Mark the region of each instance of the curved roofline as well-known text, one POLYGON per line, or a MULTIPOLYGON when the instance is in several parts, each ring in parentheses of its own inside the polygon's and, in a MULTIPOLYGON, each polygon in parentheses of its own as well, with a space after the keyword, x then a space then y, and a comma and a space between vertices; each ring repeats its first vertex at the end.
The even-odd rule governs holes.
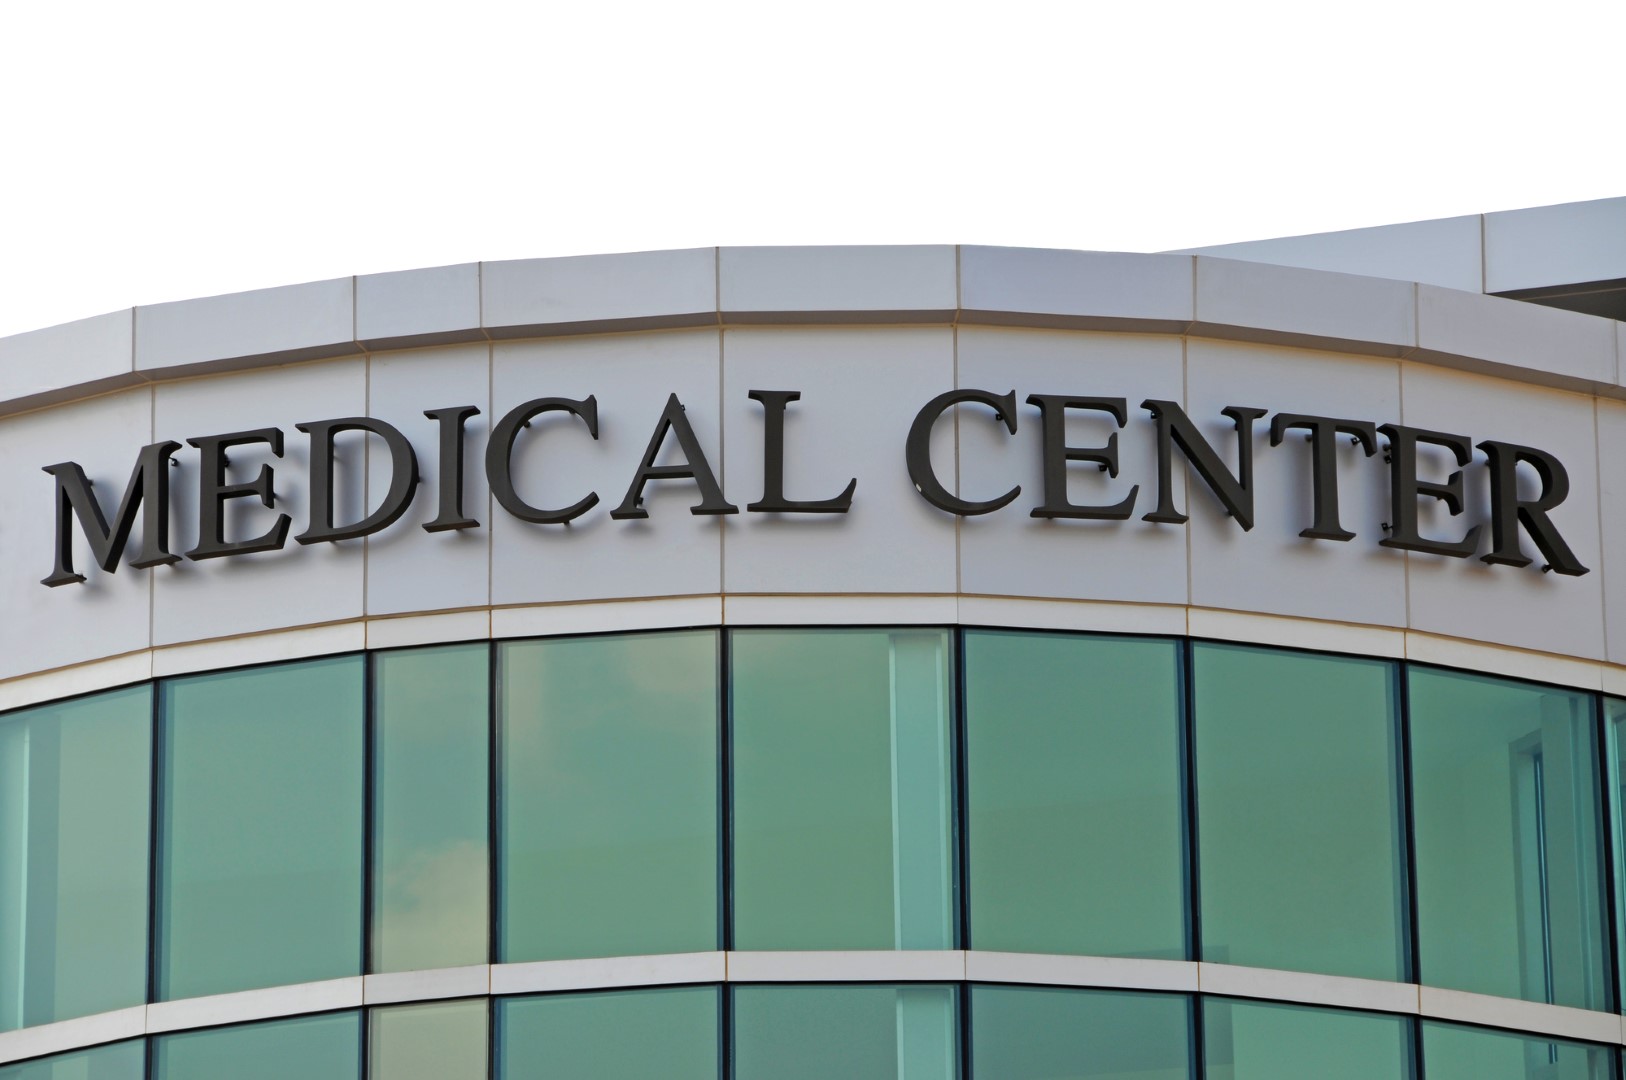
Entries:
POLYGON ((1141 254, 951 245, 884 247, 720 247, 465 264, 327 280, 132 308, 0 339, 0 416, 22 412, 150 383, 320 359, 455 343, 697 327, 816 324, 973 325, 1188 335, 1410 360, 1548 387, 1625 399, 1626 323, 1428 284, 1189 254, 1141 254))

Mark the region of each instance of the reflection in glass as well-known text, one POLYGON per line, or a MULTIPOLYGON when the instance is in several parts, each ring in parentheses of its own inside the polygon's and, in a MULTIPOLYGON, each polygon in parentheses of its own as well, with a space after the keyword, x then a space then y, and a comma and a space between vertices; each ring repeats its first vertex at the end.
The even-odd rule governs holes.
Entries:
POLYGON ((145 1071, 145 1044, 143 1040, 136 1039, 77 1052, 61 1054, 7 1066, 0 1066, 0 1080, 143 1080, 145 1071))
POLYGON ((0 717, 0 1032, 140 1004, 145 1001, 150 783, 151 690, 143 686, 25 710, 0 717))
POLYGON ((1428 1080, 1615 1080, 1614 1050, 1605 1047, 1425 1021, 1422 1026, 1424 1067, 1428 1080))
POLYGON ((1608 1009, 1599 820, 1600 803, 1593 702, 1589 695, 1554 688, 1414 667, 1409 676, 1416 842, 1419 976, 1428 985, 1591 1009, 1608 1009))
POLYGON ((516 961, 707 950, 718 948, 719 710, 717 635, 715 631, 544 639, 503 644, 499 653, 501 778, 500 810, 501 958, 516 961))
POLYGON ((489 647, 479 644, 380 653, 374 656, 374 865, 372 970, 386 972, 477 964, 487 961, 488 879, 489 647))
POLYGON ((737 986, 733 988, 734 1080, 952 1080, 957 1074, 956 1006, 953 988, 921 984, 901 986, 843 985, 801 986, 737 986))
POLYGON ((1410 1080, 1414 1075, 1410 1017, 1211 998, 1204 1000, 1203 1019, 1206 1080, 1301 1080, 1307 1076, 1321 1080, 1410 1080))
POLYGON ((1397 668, 1388 662, 1224 645, 1196 644, 1193 665, 1202 952, 1204 961, 1391 980, 1406 978, 1406 896, 1399 781, 1397 668))
POLYGON ((950 882, 950 775, 948 634, 942 630, 745 630, 731 634, 732 658, 735 948, 743 949, 947 949, 953 945, 954 906, 950 882))
POLYGON ((1181 704, 1178 649, 1173 642, 1060 634, 968 631, 965 637, 969 868, 971 948, 1185 959, 1185 930, 1180 758, 1181 704))
POLYGON ((163 1035, 153 1038, 153 1068, 151 1080, 225 1080, 359 1080, 361 1073, 361 1014, 353 1011, 163 1035))
POLYGON ((719 989, 713 986, 684 988, 552 995, 496 999, 497 1045, 496 1080, 531 1080, 538 1077, 589 1078, 600 1080, 719 1080, 719 989))
POLYGON ((487 1024, 488 1002, 484 999, 465 1000, 373 1008, 368 1015, 369 1080, 487 1080, 487 1024))
POLYGON ((1193 1075, 1190 999, 1185 995, 980 985, 972 987, 972 1076, 1010 1080, 1189 1080, 1193 1075))
MULTIPOLYGON (((1608 751, 1606 756, 1607 792, 1611 817, 1614 852, 1615 882, 1613 902, 1615 906, 1616 926, 1626 933, 1626 700, 1605 697, 1603 704, 1605 714, 1608 751)), ((1626 963, 1616 961, 1617 975, 1616 1002, 1626 1002, 1626 963)))
POLYGON ((166 1000, 360 974, 361 962, 364 790, 363 658, 345 657, 178 679, 161 684, 161 827, 159 853, 158 998, 166 1000))

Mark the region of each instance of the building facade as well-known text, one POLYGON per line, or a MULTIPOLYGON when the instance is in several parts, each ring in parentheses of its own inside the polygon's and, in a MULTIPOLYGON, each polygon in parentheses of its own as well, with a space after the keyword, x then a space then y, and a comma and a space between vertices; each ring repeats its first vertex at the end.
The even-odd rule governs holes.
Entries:
POLYGON ((1621 739, 1626 707, 1626 345, 1617 308, 1626 271, 1626 199, 1197 252, 1141 255, 964 247, 691 250, 443 267, 143 307, 0 341, 0 1080, 567 1078, 1269 1080, 1281 1077, 1618 1080, 1623 1029, 1621 739))

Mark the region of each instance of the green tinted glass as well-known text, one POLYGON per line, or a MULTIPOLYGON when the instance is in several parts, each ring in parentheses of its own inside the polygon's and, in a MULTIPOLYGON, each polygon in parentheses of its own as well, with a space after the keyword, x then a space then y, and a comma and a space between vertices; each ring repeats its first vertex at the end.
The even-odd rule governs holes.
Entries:
POLYGON ((0 1080, 143 1080, 145 1073, 145 1045, 143 1040, 136 1039, 79 1052, 62 1054, 8 1066, 0 1066, 0 1080))
POLYGON ((971 947, 978 949, 1185 958, 1185 932, 1180 752, 1181 702, 1178 649, 1173 642, 1050 634, 969 631, 965 637, 971 947))
POLYGON ((957 1048, 954 991, 949 987, 925 985, 895 986, 740 986, 733 988, 734 1080, 952 1080, 957 1074, 957 1048))
POLYGON ((1412 668, 1410 694, 1416 842, 1419 975, 1429 985, 1592 1009, 1605 1008, 1607 977, 1598 826, 1599 800, 1594 711, 1589 694, 1435 670, 1412 668))
POLYGON ((142 1004, 145 1000, 151 744, 151 691, 147 686, 22 711, 0 718, 0 1031, 142 1004))
POLYGON ((368 1080, 487 1080, 487 1000, 470 1000, 385 1007, 370 1010, 368 1020, 368 1080))
POLYGON ((948 634, 940 630, 753 631, 732 633, 735 947, 742 949, 949 948, 952 941, 948 634))
POLYGON ((718 1080, 720 1073, 719 992, 717 987, 687 988, 555 995, 497 1000, 497 1080, 532 1080, 536 1078, 611 1080, 718 1080))
POLYGON ((345 1012, 278 1021, 202 1030, 155 1037, 151 1080, 287 1080, 359 1080, 361 1073, 361 1025, 359 1012, 345 1012))
MULTIPOLYGON (((1626 928, 1626 699, 1604 698, 1606 731, 1609 749, 1606 760, 1607 792, 1613 828, 1615 880, 1614 897, 1617 927, 1626 928)), ((1617 959, 1617 979, 1616 1002, 1626 1002, 1626 964, 1617 959)))
POLYGON ((363 659, 350 657, 183 678, 161 685, 163 764, 159 866, 158 997, 165 1000, 360 974, 361 959, 364 766, 363 659))
POLYGON ((1409 1080, 1413 1077, 1411 1020, 1407 1017, 1209 998, 1204 1001, 1203 1019, 1206 1080, 1361 1080, 1409 1080))
POLYGON ((483 963, 487 961, 488 881, 489 647, 483 644, 382 653, 374 656, 374 861, 372 970, 403 971, 483 963))
POLYGON ((1423 1022, 1423 1063, 1428 1080, 1615 1080, 1614 1050, 1605 1047, 1432 1022, 1423 1022))
POLYGON ((501 839, 501 958, 515 961, 707 950, 718 947, 719 715, 717 633, 704 631, 526 641, 502 645, 500 655, 501 839))
POLYGON ((1193 663, 1202 950, 1204 961, 1391 980, 1405 978, 1406 892, 1398 776, 1397 671, 1391 663, 1219 645, 1195 645, 1193 663))
POLYGON ((1182 995, 976 985, 972 991, 972 1076, 1005 1080, 1187 1080, 1193 1076, 1190 999, 1182 995))

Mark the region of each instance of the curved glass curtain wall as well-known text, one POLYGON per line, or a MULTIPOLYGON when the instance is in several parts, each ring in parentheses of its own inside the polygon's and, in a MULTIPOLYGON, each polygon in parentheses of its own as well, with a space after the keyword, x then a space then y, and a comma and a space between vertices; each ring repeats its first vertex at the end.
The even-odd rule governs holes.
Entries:
POLYGON ((144 1003, 360 974, 485 963, 712 950, 959 948, 1187 959, 1425 984, 1590 1009, 1611 1009, 1619 979, 1609 957, 1623 901, 1606 868, 1621 866, 1622 702, 1575 691, 1371 659, 1182 640, 1000 630, 849 628, 672 631, 438 646, 183 676, 0 716, 0 1031, 144 1003))
POLYGON ((0 1067, 0 1080, 336 1080, 526 1080, 537 1077, 650 1080, 1123 1080, 1606 1080, 1617 1077, 1619 1051, 1612 1047, 1374 1013, 1180 994, 978 984, 826 985, 696 986, 551 994, 370 1008, 161 1035, 0 1067))

